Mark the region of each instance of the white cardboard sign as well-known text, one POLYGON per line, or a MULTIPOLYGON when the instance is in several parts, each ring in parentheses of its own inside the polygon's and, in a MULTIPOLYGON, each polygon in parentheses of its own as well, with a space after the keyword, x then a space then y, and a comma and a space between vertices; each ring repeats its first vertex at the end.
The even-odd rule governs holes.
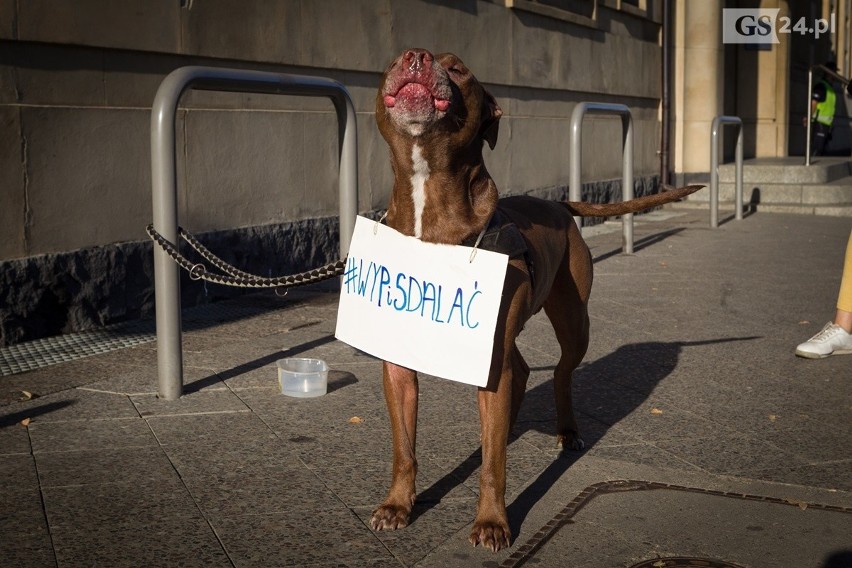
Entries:
POLYGON ((335 336, 342 341, 369 354, 419 372, 478 386, 486 386, 493 352, 494 335, 508 262, 508 255, 478 249, 472 261, 470 247, 426 243, 360 216, 356 222, 342 283, 335 336))

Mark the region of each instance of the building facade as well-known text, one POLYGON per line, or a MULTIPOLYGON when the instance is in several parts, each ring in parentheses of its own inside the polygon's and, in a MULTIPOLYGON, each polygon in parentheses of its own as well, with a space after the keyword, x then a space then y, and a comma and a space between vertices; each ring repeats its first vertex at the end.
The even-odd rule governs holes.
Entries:
MULTIPOLYGON (((392 183, 387 151, 374 123, 375 93, 385 66, 407 46, 457 53, 493 94, 504 111, 497 148, 485 151, 488 167, 503 194, 532 193, 555 199, 566 198, 569 175, 569 122, 574 105, 583 101, 624 103, 631 109, 634 125, 636 194, 657 190, 660 178, 708 172, 709 124, 717 114, 739 114, 746 124, 746 156, 781 156, 801 149, 794 123, 804 115, 807 102, 800 93, 802 69, 830 54, 841 33, 810 46, 784 36, 771 50, 753 51, 721 44, 721 11, 731 3, 777 7, 784 13, 839 11, 845 23, 847 2, 780 0, 738 3, 713 0, 129 0, 0 0, 0 345, 150 315, 153 301, 151 247, 144 231, 151 218, 150 109, 158 87, 171 70, 190 64, 329 77, 347 86, 358 114, 359 211, 371 215, 386 207, 392 183), (670 135, 668 162, 661 160, 662 128, 670 135), (670 17, 670 47, 663 42, 662 23, 670 17), (667 48, 670 56, 669 83, 663 84, 667 48)), ((266 275, 299 271, 337 257, 337 126, 333 106, 326 99, 192 90, 182 97, 176 126, 179 220, 189 232, 203 234, 209 246, 241 268, 266 275)), ((583 179, 586 198, 606 200, 620 194, 622 122, 611 117, 588 116, 583 129, 583 179)), ((187 279, 182 284, 185 305, 214 299, 231 292, 207 289, 187 279)), ((850 54, 843 50, 842 70, 849 71, 850 54)))

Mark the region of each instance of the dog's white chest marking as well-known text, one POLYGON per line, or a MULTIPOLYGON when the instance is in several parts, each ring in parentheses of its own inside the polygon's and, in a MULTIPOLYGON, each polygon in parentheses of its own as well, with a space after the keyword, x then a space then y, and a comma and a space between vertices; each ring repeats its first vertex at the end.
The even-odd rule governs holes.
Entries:
POLYGON ((425 185, 430 173, 428 162, 424 159, 420 145, 414 144, 412 152, 413 169, 414 173, 411 177, 412 193, 412 198, 414 206, 414 236, 420 238, 422 234, 422 215, 424 210, 426 197, 425 190, 425 185))

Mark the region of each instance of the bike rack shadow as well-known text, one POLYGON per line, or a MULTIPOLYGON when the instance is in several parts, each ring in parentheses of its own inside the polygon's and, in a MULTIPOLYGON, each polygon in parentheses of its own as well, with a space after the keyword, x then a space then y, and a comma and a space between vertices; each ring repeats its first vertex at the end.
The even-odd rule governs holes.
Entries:
MULTIPOLYGON (((761 201, 761 192, 759 187, 754 187, 752 190, 751 196, 748 203, 744 205, 744 209, 742 215, 743 219, 747 218, 755 214, 757 211, 761 201)), ((719 227, 736 219, 736 212, 727 215, 719 221, 719 227)))
MULTIPOLYGON (((280 352, 277 351, 273 353, 242 364, 221 372, 215 372, 208 376, 194 381, 188 382, 184 385, 184 394, 196 393, 206 387, 212 386, 251 371, 256 370, 271 364, 280 359, 292 357, 310 350, 335 341, 335 336, 330 334, 301 344, 280 352)), ((356 378, 350 373, 329 371, 328 393, 348 385, 357 382, 356 378)))
MULTIPOLYGON (((683 232, 685 228, 673 228, 643 237, 635 241, 634 252, 640 251, 643 249, 659 243, 668 238, 683 232)), ((623 254, 621 248, 619 248, 600 255, 593 258, 593 263, 597 263, 615 256, 623 254)))
MULTIPOLYGON (((75 404, 75 401, 59 401, 29 408, 25 410, 11 413, 0 417, 0 428, 6 428, 17 424, 26 419, 30 419, 48 414, 66 407, 75 404)), ((0 414, 1 412, 6 409, 0 409, 0 414)))

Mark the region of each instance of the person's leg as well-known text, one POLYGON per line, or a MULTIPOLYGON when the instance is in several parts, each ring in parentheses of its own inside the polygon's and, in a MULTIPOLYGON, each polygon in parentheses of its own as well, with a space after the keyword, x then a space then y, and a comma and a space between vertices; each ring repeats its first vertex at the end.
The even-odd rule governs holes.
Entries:
POLYGON ((827 144, 828 128, 824 125, 818 122, 813 122, 812 125, 811 156, 822 156, 825 152, 827 144))
POLYGON ((852 333, 852 232, 850 236, 846 249, 844 265, 840 289, 838 296, 837 309, 834 321, 835 324, 841 326, 847 333, 852 333))
POLYGON ((834 321, 829 323, 819 332, 812 337, 808 341, 797 346, 795 354, 801 357, 810 358, 821 358, 836 354, 852 354, 852 234, 851 232, 846 248, 844 264, 834 321))

